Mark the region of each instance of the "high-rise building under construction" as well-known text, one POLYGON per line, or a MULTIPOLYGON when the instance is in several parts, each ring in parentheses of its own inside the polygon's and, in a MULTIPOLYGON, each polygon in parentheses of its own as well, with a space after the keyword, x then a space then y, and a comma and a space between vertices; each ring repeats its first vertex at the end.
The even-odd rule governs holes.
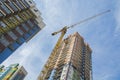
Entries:
POLYGON ((92 51, 88 44, 84 42, 84 39, 80 36, 78 32, 75 33, 69 36, 65 39, 63 40, 61 44, 57 50, 56 54, 55 55, 51 54, 43 68, 43 69, 40 74, 38 78, 38 80, 92 80, 92 64, 91 55, 92 51))
POLYGON ((19 47, 23 44, 23 43, 28 41, 45 26, 44 22, 42 20, 40 11, 37 9, 35 5, 36 5, 34 1, 32 0, 0 0, 0 63, 1 63, 7 58, 19 47))

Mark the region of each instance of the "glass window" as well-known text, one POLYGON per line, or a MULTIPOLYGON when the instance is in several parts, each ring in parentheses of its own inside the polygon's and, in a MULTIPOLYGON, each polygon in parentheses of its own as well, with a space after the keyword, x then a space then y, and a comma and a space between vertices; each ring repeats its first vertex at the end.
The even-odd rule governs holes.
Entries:
POLYGON ((23 23, 22 26, 27 32, 29 29, 26 24, 23 23))
POLYGON ((5 28, 6 26, 6 24, 2 21, 0 21, 0 26, 5 28))
POLYGON ((25 39, 21 37, 21 39, 20 37, 17 41, 18 44, 21 44, 25 42, 25 39))
POLYGON ((9 35, 13 38, 12 39, 16 40, 17 38, 17 36, 11 31, 9 31, 8 34, 9 35))
POLYGON ((24 39, 28 39, 30 36, 27 32, 24 36, 24 39))
POLYGON ((24 9, 24 8, 20 3, 18 0, 17 2, 16 2, 18 6, 22 9, 24 9))
POLYGON ((8 48, 7 48, 2 52, 0 54, 0 63, 1 63, 8 57, 12 54, 12 51, 8 48))
POLYGON ((9 44, 10 44, 8 40, 3 36, 1 36, 0 41, 6 48, 9 44))
POLYGON ((36 31, 35 32, 39 31, 40 30, 39 27, 36 26, 32 29, 36 31))
POLYGON ((1 6, 9 15, 11 12, 3 3, 1 6))
POLYGON ((18 27, 16 27, 16 30, 22 35, 23 35, 23 31, 18 27))
POLYGON ((33 32, 32 28, 29 32, 30 35, 34 34, 34 30, 33 32))
POLYGON ((23 3, 28 7, 30 7, 25 0, 22 0, 23 3))
POLYGON ((10 49, 14 51, 16 49, 20 46, 20 45, 15 42, 13 43, 9 46, 10 49))
POLYGON ((13 11, 18 11, 18 10, 12 2, 9 3, 9 4, 12 8, 13 9, 15 10, 13 11))
POLYGON ((0 52, 2 52, 5 48, 5 47, 0 41, 0 52))
POLYGON ((32 28, 34 25, 29 19, 27 22, 30 26, 32 28))

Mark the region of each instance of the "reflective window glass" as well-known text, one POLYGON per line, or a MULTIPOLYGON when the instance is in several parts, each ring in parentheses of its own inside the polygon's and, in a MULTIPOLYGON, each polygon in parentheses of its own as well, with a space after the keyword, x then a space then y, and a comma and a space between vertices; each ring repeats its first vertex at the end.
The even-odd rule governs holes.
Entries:
POLYGON ((10 49, 14 51, 16 49, 20 46, 18 43, 15 42, 13 43, 9 46, 10 49))
POLYGON ((0 41, 6 48, 9 44, 10 44, 8 40, 3 36, 1 36, 0 41))
POLYGON ((25 39, 21 37, 17 40, 18 45, 19 44, 21 44, 25 42, 25 39))
POLYGON ((24 39, 28 39, 30 36, 27 32, 24 36, 24 39))
POLYGON ((29 29, 26 24, 22 24, 22 26, 27 32, 29 29))
POLYGON ((32 28, 34 25, 29 19, 27 22, 30 26, 32 28))
POLYGON ((32 28, 29 32, 30 35, 34 34, 34 30, 33 32, 32 28))
POLYGON ((22 9, 24 9, 24 8, 20 3, 18 0, 17 2, 16 2, 18 6, 22 9))
POLYGON ((28 7, 30 7, 25 0, 22 0, 23 3, 28 7))
POLYGON ((12 54, 12 51, 8 48, 5 49, 5 50, 0 53, 0 63, 1 63, 8 57, 12 54))
POLYGON ((11 31, 9 31, 8 34, 9 35, 13 38, 12 39, 16 40, 17 38, 17 36, 11 31))
POLYGON ((18 11, 18 10, 11 1, 9 4, 14 10, 14 11, 18 11))
POLYGON ((22 35, 23 35, 23 31, 18 27, 16 27, 16 30, 22 35))
POLYGON ((7 25, 2 21, 0 21, 0 26, 5 28, 7 25))
POLYGON ((8 14, 11 13, 11 12, 3 3, 1 6, 8 14))

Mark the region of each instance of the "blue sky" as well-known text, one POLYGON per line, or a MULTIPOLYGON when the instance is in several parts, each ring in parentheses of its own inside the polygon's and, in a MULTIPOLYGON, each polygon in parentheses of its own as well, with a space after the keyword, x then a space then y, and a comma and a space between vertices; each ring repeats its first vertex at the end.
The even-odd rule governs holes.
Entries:
POLYGON ((43 66, 50 54, 57 40, 60 35, 55 36, 51 36, 51 33, 62 28, 63 26, 68 25, 68 26, 79 21, 91 16, 109 9, 111 9, 111 12, 104 15, 96 18, 90 21, 84 23, 75 27, 75 28, 68 30, 68 31, 65 37, 70 34, 75 33, 73 32, 78 32, 84 37, 85 41, 85 42, 89 43, 90 47, 91 47, 93 52, 92 54, 92 58, 93 64, 92 62, 93 72, 93 79, 96 80, 120 80, 120 63, 119 65, 120 59, 120 32, 120 10, 119 6, 120 4, 120 0, 70 0, 34 0, 42 14, 43 19, 46 25, 46 27, 41 31, 31 40, 27 43, 24 44, 11 55, 3 64, 7 65, 15 63, 19 63, 25 67, 28 72, 28 74, 25 80, 36 80, 43 66))

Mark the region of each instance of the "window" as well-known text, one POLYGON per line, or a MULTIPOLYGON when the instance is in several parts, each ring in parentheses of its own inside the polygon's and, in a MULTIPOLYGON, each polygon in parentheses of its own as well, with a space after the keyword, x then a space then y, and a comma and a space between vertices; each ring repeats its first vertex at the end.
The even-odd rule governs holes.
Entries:
POLYGON ((30 29, 26 26, 28 25, 22 24, 22 27, 27 31, 30 29))
POLYGON ((32 29, 28 32, 30 35, 34 34, 34 31, 32 29))
POLYGON ((9 44, 10 44, 7 39, 3 36, 1 36, 0 41, 6 48, 9 44))
POLYGON ((11 1, 9 4, 12 8, 13 9, 15 10, 13 11, 18 11, 18 10, 11 1))
POLYGON ((30 36, 27 32, 24 36, 24 39, 28 39, 30 36))
POLYGON ((22 35, 23 35, 23 31, 18 27, 16 27, 16 30, 22 35))
POLYGON ((9 14, 12 12, 2 3, 1 7, 9 14))
POLYGON ((17 37, 11 30, 9 33, 8 31, 8 36, 9 34, 12 38, 12 39, 16 40, 17 38, 17 37))
POLYGON ((20 3, 18 0, 17 2, 16 2, 18 6, 22 9, 24 9, 24 8, 20 3))
POLYGON ((32 28, 34 26, 32 22, 29 20, 27 22, 30 26, 32 28))
POLYGON ((19 47, 19 44, 18 44, 16 42, 12 43, 9 47, 10 49, 14 51, 16 49, 19 47))
POLYGON ((5 28, 6 26, 6 24, 2 21, 0 21, 0 26, 5 28))
POLYGON ((21 44, 25 42, 25 39, 21 37, 21 39, 20 37, 17 41, 18 44, 21 44))
POLYGON ((28 7, 30 7, 25 0, 22 0, 23 3, 28 7))
POLYGON ((4 61, 8 56, 11 56, 9 55, 13 52, 8 48, 7 48, 3 51, 2 52, 0 55, 0 63, 4 61))

